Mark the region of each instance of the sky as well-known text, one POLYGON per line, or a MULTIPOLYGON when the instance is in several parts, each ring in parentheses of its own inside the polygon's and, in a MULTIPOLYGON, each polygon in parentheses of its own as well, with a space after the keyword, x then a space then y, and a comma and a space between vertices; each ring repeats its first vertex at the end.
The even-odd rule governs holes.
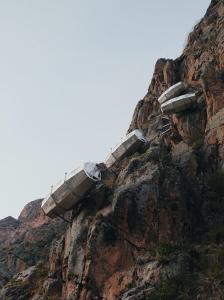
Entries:
POLYGON ((35 199, 44 197, 50 192, 50 186, 64 177, 64 173, 71 171, 86 161, 102 162, 109 153, 111 148, 125 135, 131 121, 134 109, 138 101, 144 97, 150 82, 156 60, 161 57, 176 58, 181 54, 188 34, 196 23, 202 18, 211 0, 173 0, 169 1, 133 0, 9 0, 0 0, 0 183, 0 219, 10 215, 17 217, 25 204, 35 199))

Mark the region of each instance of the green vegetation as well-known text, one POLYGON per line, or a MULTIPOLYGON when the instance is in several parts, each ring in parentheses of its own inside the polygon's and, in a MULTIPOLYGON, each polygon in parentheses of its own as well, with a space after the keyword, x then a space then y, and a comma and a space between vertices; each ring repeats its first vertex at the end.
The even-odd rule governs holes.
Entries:
POLYGON ((15 288, 20 287, 25 289, 25 288, 29 286, 29 283, 27 281, 17 280, 14 278, 13 277, 7 285, 7 287, 11 288, 15 288))
POLYGON ((224 247, 220 247, 216 245, 202 245, 196 250, 198 256, 193 259, 193 271, 187 271, 183 274, 174 278, 168 280, 162 281, 160 285, 156 286, 154 291, 152 293, 147 299, 154 300, 185 300, 196 299, 198 294, 203 294, 206 290, 206 294, 209 298, 209 294, 212 290, 215 287, 218 292, 224 295, 224 288, 222 282, 223 277, 224 273, 224 247))
POLYGON ((216 278, 222 275, 224 266, 224 249, 222 248, 218 248, 209 259, 208 263, 208 267, 206 271, 207 271, 206 273, 208 277, 216 278))
POLYGON ((210 173, 207 177, 207 182, 211 191, 217 195, 217 196, 224 197, 224 171, 222 170, 217 170, 216 172, 212 173, 210 173))
POLYGON ((173 280, 167 281, 162 282, 160 286, 155 289, 155 291, 153 291, 149 298, 151 300, 171 300, 175 299, 178 293, 178 281, 174 281, 176 280, 174 278, 173 280))
POLYGON ((189 146, 190 146, 195 150, 199 150, 203 145, 204 141, 204 137, 201 133, 197 133, 199 134, 192 136, 194 137, 189 138, 187 142, 189 146))
POLYGON ((38 278, 43 278, 47 276, 48 274, 48 264, 44 263, 45 262, 40 261, 37 266, 37 268, 35 272, 35 277, 38 278))
MULTIPOLYGON (((177 252, 185 252, 189 258, 189 262, 178 276, 172 278, 160 277, 165 279, 154 286, 154 288, 148 296, 144 295, 142 300, 188 300, 197 299, 199 294, 202 298, 206 296, 206 299, 224 299, 216 295, 224 295, 224 286, 223 282, 224 274, 224 244, 216 244, 217 238, 224 233, 224 226, 209 231, 205 240, 201 243, 196 245, 180 246, 164 243, 154 248, 152 252, 155 258, 162 260, 166 259, 168 263, 165 267, 169 269, 169 263, 176 256, 177 252)), ((128 284, 127 289, 133 288, 132 284, 128 284)), ((151 286, 150 281, 148 286, 151 286)))
POLYGON ((219 226, 214 229, 212 229, 208 232, 206 236, 206 240, 208 244, 213 244, 218 243, 224 241, 224 225, 220 226, 219 226))
POLYGON ((158 285, 149 297, 148 299, 151 300, 189 300, 193 298, 194 291, 196 287, 196 278, 195 274, 190 273, 178 276, 174 278, 168 280, 162 281, 160 285, 158 285))
POLYGON ((205 217, 206 218, 214 214, 218 214, 219 215, 224 213, 224 171, 222 170, 218 170, 215 172, 207 174, 206 179, 207 192, 206 192, 203 205, 203 210, 205 217))
POLYGON ((173 253, 174 253, 180 249, 180 246, 174 244, 168 243, 160 243, 160 244, 156 246, 150 250, 150 254, 156 259, 161 262, 162 262, 166 261, 169 256, 173 253))
POLYGON ((218 74, 218 79, 219 79, 224 82, 224 70, 221 70, 218 74))
POLYGON ((202 247, 201 246, 199 260, 199 265, 198 265, 201 272, 206 278, 210 278, 214 279, 219 277, 219 275, 223 273, 224 265, 224 247, 222 246, 218 246, 214 244, 209 244, 202 247))
POLYGON ((126 290, 129 290, 133 288, 134 286, 133 282, 131 282, 126 285, 126 290))
POLYGON ((119 276, 118 283, 120 285, 121 285, 123 281, 124 277, 122 275, 120 278, 119 276))

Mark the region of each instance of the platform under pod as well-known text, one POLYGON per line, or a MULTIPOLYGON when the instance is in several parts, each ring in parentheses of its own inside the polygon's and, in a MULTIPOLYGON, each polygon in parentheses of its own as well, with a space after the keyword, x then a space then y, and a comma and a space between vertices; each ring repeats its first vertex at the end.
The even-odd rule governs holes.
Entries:
POLYGON ((107 168, 111 167, 114 163, 122 159, 126 156, 131 154, 137 151, 140 146, 147 141, 143 134, 141 130, 137 129, 135 129, 135 130, 128 134, 121 143, 116 146, 112 151, 108 158, 106 159, 105 164, 107 168))
POLYGON ((161 105, 161 109, 163 113, 168 114, 177 113, 185 110, 190 108, 195 101, 196 100, 196 96, 195 93, 188 93, 172 99, 166 102, 161 105))
POLYGON ((165 91, 164 91, 160 97, 159 96, 158 102, 161 104, 171 99, 172 98, 179 96, 185 89, 185 86, 183 82, 179 82, 173 85, 165 91))
POLYGON ((80 168, 76 169, 66 176, 67 177, 54 186, 51 192, 44 200, 42 204, 42 208, 45 214, 49 217, 54 218, 62 215, 67 211, 71 210, 94 185, 97 182, 101 180, 101 173, 96 164, 91 162, 87 162, 80 168))

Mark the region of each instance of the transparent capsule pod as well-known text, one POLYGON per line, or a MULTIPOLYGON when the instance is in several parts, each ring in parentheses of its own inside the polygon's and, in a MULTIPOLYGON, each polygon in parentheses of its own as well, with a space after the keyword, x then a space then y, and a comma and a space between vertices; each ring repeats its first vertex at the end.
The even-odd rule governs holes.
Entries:
POLYGON ((161 104, 171 99, 172 98, 179 96, 185 89, 185 86, 183 82, 179 82, 173 85, 165 91, 164 91, 160 97, 159 96, 158 102, 161 104))
POLYGON ((187 93, 189 94, 182 95, 178 97, 171 99, 161 105, 161 109, 163 113, 168 114, 177 113, 185 110, 191 107, 194 102, 195 102, 196 98, 196 97, 195 93, 187 93))
POLYGON ((50 193, 44 200, 42 204, 42 209, 46 215, 52 218, 59 216, 72 209, 82 198, 94 185, 96 182, 101 181, 101 173, 96 164, 91 162, 87 162, 80 168, 76 169, 66 176, 66 178, 55 185, 52 189, 50 193))
POLYGON ((114 148, 108 158, 106 159, 105 164, 107 168, 111 167, 114 163, 122 159, 127 155, 129 155, 137 151, 140 145, 141 145, 147 141, 143 134, 141 130, 137 129, 135 129, 124 138, 123 141, 114 148))

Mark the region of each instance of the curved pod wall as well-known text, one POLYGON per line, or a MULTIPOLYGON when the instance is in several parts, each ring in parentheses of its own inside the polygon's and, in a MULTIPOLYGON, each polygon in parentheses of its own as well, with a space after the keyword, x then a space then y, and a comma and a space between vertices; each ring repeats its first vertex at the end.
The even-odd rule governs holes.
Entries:
POLYGON ((163 92, 161 96, 159 97, 158 102, 161 104, 171 99, 172 98, 176 97, 182 93, 185 89, 185 86, 183 82, 179 82, 174 85, 173 85, 164 92, 163 92))
POLYGON ((127 155, 129 155, 135 152, 142 144, 146 142, 146 139, 143 134, 141 130, 137 129, 127 135, 122 143, 121 143, 116 147, 112 150, 112 152, 108 158, 105 162, 106 167, 109 168, 116 162, 122 159, 127 155))
POLYGON ((42 204, 42 208, 45 214, 50 217, 54 218, 63 214, 67 211, 71 210, 81 199, 94 185, 97 182, 101 180, 101 174, 96 164, 89 162, 84 164, 83 168, 76 169, 70 173, 64 181, 60 181, 52 190, 50 194, 44 200, 42 204))
POLYGON ((162 104, 161 107, 162 112, 166 114, 171 114, 180 112, 185 110, 191 107, 193 103, 194 103, 196 99, 196 95, 193 93, 189 93, 172 99, 162 104))

